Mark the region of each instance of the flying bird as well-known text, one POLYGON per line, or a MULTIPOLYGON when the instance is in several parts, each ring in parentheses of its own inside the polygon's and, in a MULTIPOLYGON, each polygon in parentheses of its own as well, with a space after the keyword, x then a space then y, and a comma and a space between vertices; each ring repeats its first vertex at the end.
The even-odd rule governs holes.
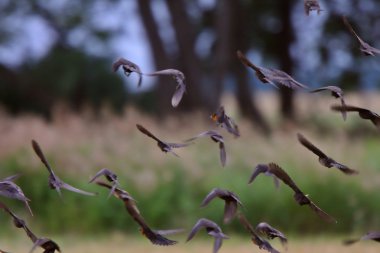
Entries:
POLYGON ((263 234, 268 238, 270 239, 279 238, 282 244, 285 248, 288 241, 285 235, 280 231, 274 228, 267 223, 265 222, 260 222, 256 227, 256 231, 259 233, 263 234))
MULTIPOLYGON (((119 188, 115 188, 113 195, 117 198, 123 201, 127 211, 130 215, 137 223, 140 226, 140 230, 143 235, 150 240, 153 244, 158 245, 164 246, 173 245, 178 242, 171 240, 164 237, 162 232, 156 232, 149 227, 146 223, 144 219, 141 215, 138 209, 135 201, 129 193, 119 188)), ((103 182, 96 181, 97 184, 108 189, 112 189, 113 186, 103 182)))
POLYGON ((76 188, 64 182, 57 176, 55 174, 46 159, 38 143, 34 140, 32 140, 32 146, 35 152, 47 169, 49 173, 49 185, 51 189, 55 189, 58 193, 61 198, 61 188, 81 194, 91 196, 97 195, 95 193, 87 192, 76 188))
POLYGON ((329 168, 333 167, 338 169, 344 173, 348 175, 358 174, 358 171, 351 169, 345 165, 342 164, 337 162, 333 159, 329 157, 319 149, 315 146, 301 134, 297 132, 297 137, 299 142, 305 147, 311 151, 320 158, 318 159, 320 163, 320 164, 328 168, 329 168))
POLYGON ((275 186, 278 190, 279 186, 279 179, 273 174, 269 172, 269 167, 265 164, 258 164, 255 168, 249 179, 248 184, 252 183, 257 176, 261 173, 262 173, 267 176, 271 176, 273 178, 275 186))
POLYGON ((181 148, 190 145, 190 143, 170 143, 164 142, 159 139, 155 136, 149 131, 144 127, 142 125, 136 124, 136 126, 140 132, 157 141, 157 144, 158 146, 161 150, 162 151, 166 153, 169 152, 178 157, 180 157, 172 150, 175 148, 181 148))
POLYGON ((144 75, 151 76, 170 75, 174 78, 177 84, 175 93, 173 94, 171 102, 173 107, 177 107, 181 100, 186 90, 185 78, 184 74, 180 71, 175 69, 164 69, 166 70, 155 71, 157 72, 149 73, 148 73, 144 75))
POLYGON ((236 214, 237 212, 238 205, 239 205, 243 206, 238 196, 234 193, 230 191, 217 188, 213 188, 209 193, 204 199, 201 204, 201 207, 204 207, 209 204, 210 201, 217 197, 225 201, 224 214, 224 223, 229 223, 236 214))
MULTIPOLYGON (((346 104, 345 103, 344 96, 343 92, 341 88, 337 86, 324 86, 326 87, 322 87, 309 91, 312 93, 324 91, 330 91, 332 96, 341 100, 341 104, 343 108, 346 104)), ((341 113, 342 113, 343 120, 346 120, 346 111, 342 111, 341 113)))
POLYGON ((235 137, 239 137, 240 135, 240 133, 238 127, 234 121, 228 116, 225 113, 224 107, 222 106, 220 106, 218 110, 215 113, 211 114, 210 118, 219 126, 220 126, 223 128, 224 128, 235 137))
POLYGON ((361 52, 368 56, 375 56, 376 54, 380 54, 380 50, 376 48, 371 46, 360 38, 354 30, 349 22, 345 16, 342 17, 342 18, 345 25, 353 35, 358 41, 360 45, 360 48, 359 48, 361 52))
POLYGON ((122 66, 124 73, 127 77, 133 72, 137 73, 139 75, 138 86, 139 87, 141 86, 142 80, 142 73, 139 66, 136 64, 124 58, 119 58, 112 64, 112 68, 115 73, 119 68, 121 66, 122 66))
POLYGON ((28 210, 33 217, 33 213, 30 206, 28 202, 30 201, 25 195, 21 188, 15 183, 11 180, 15 179, 17 175, 13 175, 15 176, 8 177, 0 181, 0 195, 4 196, 8 198, 16 199, 24 202, 25 205, 28 210))
POLYGON ((266 68, 257 66, 250 61, 246 57, 242 52, 238 50, 237 55, 240 60, 243 64, 244 65, 251 68, 255 71, 257 77, 261 82, 270 84, 277 88, 281 87, 279 86, 284 86, 291 89, 296 89, 300 88, 307 89, 309 88, 304 84, 300 83, 294 79, 288 74, 283 71, 275 69, 270 68, 266 68))
POLYGON ((104 175, 107 180, 112 183, 113 186, 112 187, 108 196, 109 197, 112 195, 116 187, 120 186, 119 185, 117 178, 117 175, 110 170, 106 168, 104 168, 100 170, 96 173, 96 175, 88 182, 91 183, 96 179, 101 176, 104 175))
POLYGON ((318 15, 319 15, 322 10, 321 10, 318 0, 304 0, 304 9, 307 16, 309 16, 309 13, 312 11, 317 11, 318 15))
POLYGON ((269 242, 259 237, 253 228, 253 227, 247 219, 242 213, 239 213, 238 216, 240 222, 244 227, 251 235, 251 241, 261 249, 265 250, 271 253, 278 253, 280 252, 273 248, 269 242))
POLYGON ((229 237, 223 233, 220 227, 214 222, 205 218, 200 218, 197 222, 193 227, 191 231, 188 236, 186 241, 190 241, 200 229, 205 228, 208 234, 215 238, 214 242, 213 253, 217 253, 220 248, 221 248, 223 239, 229 239, 229 237))
POLYGON ((365 234, 365 235, 360 238, 352 239, 350 239, 343 241, 344 246, 345 245, 350 245, 357 242, 361 240, 373 240, 377 242, 380 242, 380 231, 372 231, 365 234))
POLYGON ((379 130, 380 128, 380 115, 367 109, 349 105, 342 106, 338 105, 335 105, 330 108, 334 111, 345 112, 358 112, 360 117, 363 119, 370 120, 379 130))
POLYGON ((218 133, 218 132, 211 130, 200 133, 196 136, 189 139, 184 142, 190 142, 198 138, 205 137, 210 137, 214 142, 219 143, 219 147, 220 159, 222 166, 225 166, 226 162, 226 153, 224 141, 223 136, 218 133))

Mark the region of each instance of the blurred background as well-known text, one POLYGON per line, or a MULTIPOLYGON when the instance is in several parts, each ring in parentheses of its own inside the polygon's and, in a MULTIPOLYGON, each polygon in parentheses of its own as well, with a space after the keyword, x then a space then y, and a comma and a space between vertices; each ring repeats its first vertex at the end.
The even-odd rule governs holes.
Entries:
MULTIPOLYGON (((203 198, 214 187, 229 189, 238 194, 245 206, 243 210, 254 225, 261 221, 266 221, 297 239, 304 236, 357 237, 370 230, 379 230, 380 151, 378 132, 371 123, 360 119, 356 113, 349 114, 346 122, 329 107, 336 102, 329 94, 314 94, 274 88, 259 81, 253 71, 243 66, 236 56, 237 49, 243 51, 251 61, 260 66, 280 69, 290 74, 298 81, 314 88, 329 85, 338 85, 346 92, 346 103, 379 111, 380 58, 364 56, 359 49, 359 44, 342 22, 342 15, 346 16, 358 34, 372 46, 380 47, 379 0, 346 0, 320 1, 321 13, 305 14, 302 0, 261 1, 237 0, 128 0, 84 0, 80 1, 2 0, 0 7, 0 178, 22 172, 17 182, 30 200, 35 216, 31 218, 19 201, 0 198, 24 218, 41 236, 62 238, 57 242, 68 242, 67 236, 77 234, 87 238, 117 233, 138 236, 137 227, 132 219, 127 215, 121 202, 113 198, 105 199, 108 193, 86 182, 100 169, 106 167, 117 173, 122 186, 137 200, 141 213, 152 227, 162 229, 181 227, 188 229, 201 217, 207 217, 221 224, 223 203, 217 200, 206 208, 198 208, 203 198), (208 129, 217 129, 208 116, 222 105, 239 126, 242 137, 235 139, 220 129, 226 140, 227 166, 223 169, 218 162, 218 147, 207 139, 198 140, 195 144, 179 151, 180 158, 163 154, 152 141, 136 130, 135 123, 142 124, 163 140, 177 143, 208 129), (280 164, 300 186, 319 206, 338 220, 338 224, 326 224, 307 208, 296 204, 289 189, 283 185, 276 191, 270 178, 260 177, 251 185, 246 184, 255 164, 272 162, 280 164), (176 86, 175 81, 168 77, 143 77, 142 88, 137 88, 137 76, 133 72, 128 78, 121 72, 113 73, 110 65, 121 56, 139 65, 144 73, 174 67, 186 75, 187 90, 178 108, 171 108, 170 100, 176 86), (30 147, 31 138, 38 141, 56 172, 62 179, 80 188, 101 193, 96 197, 86 197, 63 191, 63 202, 47 185, 47 172, 30 147), (361 172, 358 176, 349 177, 319 165, 316 157, 297 142, 296 132, 301 132, 325 152, 337 160, 361 172)), ((11 251, 15 245, 8 235, 22 241, 28 241, 11 223, 5 213, 1 213, 1 241, 11 251)), ((238 222, 222 227, 230 234, 238 233, 253 248, 238 222)), ((211 245, 206 245, 206 252, 211 251, 211 245)))

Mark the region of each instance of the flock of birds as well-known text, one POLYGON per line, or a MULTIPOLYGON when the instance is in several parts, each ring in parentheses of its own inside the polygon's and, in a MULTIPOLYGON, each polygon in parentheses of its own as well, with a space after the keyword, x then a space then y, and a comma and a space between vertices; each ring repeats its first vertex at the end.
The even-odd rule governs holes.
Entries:
MULTIPOLYGON (((236 194, 225 189, 213 188, 201 203, 201 207, 205 207, 216 198, 222 199, 225 203, 224 210, 223 223, 228 225, 235 217, 251 236, 252 242, 260 248, 272 253, 278 253, 264 237, 268 239, 278 238, 286 250, 288 240, 284 234, 267 223, 261 222, 254 228, 240 209, 244 205, 236 194)), ((285 72, 276 69, 260 67, 251 62, 242 52, 237 51, 237 57, 245 66, 254 70, 257 77, 261 82, 270 84, 276 87, 283 86, 292 89, 303 89, 311 92, 330 91, 333 97, 340 99, 341 104, 332 106, 331 109, 341 113, 345 121, 347 112, 357 112, 361 118, 371 121, 376 127, 380 129, 380 115, 367 109, 345 104, 343 90, 336 86, 327 86, 312 90, 307 86, 297 81, 285 72)), ((167 238, 165 236, 183 231, 183 229, 161 230, 154 230, 150 228, 138 209, 135 199, 126 191, 121 189, 115 173, 103 167, 89 182, 109 189, 109 197, 112 195, 124 202, 126 210, 139 226, 142 234, 154 244, 159 245, 172 245, 178 242, 167 238), (109 183, 96 180, 103 175, 109 183)), ((294 191, 294 199, 300 206, 307 205, 323 220, 334 223, 336 219, 331 216, 315 204, 308 196, 304 194, 285 170, 275 163, 257 164, 247 183, 251 184, 260 173, 273 177, 276 188, 281 181, 294 191)), ((186 91, 185 76, 181 71, 174 69, 167 69, 149 73, 143 73, 138 65, 121 57, 113 63, 112 68, 115 72, 121 67, 127 77, 133 72, 139 74, 138 86, 141 86, 143 76, 152 76, 169 75, 175 79, 177 86, 171 101, 173 107, 177 107, 186 91)), ((218 131, 212 130, 203 132, 180 143, 172 143, 161 140, 140 124, 136 124, 137 130, 156 141, 159 148, 165 153, 169 152, 176 156, 174 149, 189 146, 198 138, 207 137, 219 145, 220 161, 223 167, 226 163, 226 152, 224 138, 218 131)), ((0 201, 0 208, 11 217, 16 228, 22 228, 33 243, 30 253, 34 251, 37 247, 41 247, 45 253, 53 253, 60 250, 59 245, 49 238, 35 236, 24 220, 19 217, 0 201)), ((66 183, 57 176, 48 162, 40 146, 36 141, 32 139, 32 148, 38 157, 47 169, 49 174, 48 179, 49 187, 56 190, 61 198, 61 188, 88 196, 94 196, 98 193, 88 192, 77 188, 66 183)), ((210 236, 214 237, 213 253, 218 252, 222 245, 222 241, 229 238, 217 223, 206 218, 200 218, 195 224, 187 237, 187 241, 191 240, 200 229, 205 229, 210 236)), ((318 157, 320 164, 328 168, 333 167, 348 175, 355 175, 359 172, 336 161, 327 155, 298 132, 297 137, 299 142, 318 157)), ((0 195, 22 201, 33 217, 33 213, 28 203, 30 201, 25 195, 20 187, 14 182, 20 175, 13 175, 0 180, 0 195)), ((219 126, 235 137, 240 137, 238 125, 226 114, 223 105, 209 117, 219 126)), ((360 49, 364 54, 373 56, 380 53, 380 51, 363 41, 356 33, 345 17, 343 17, 343 22, 360 43, 360 49)), ((372 231, 359 238, 343 241, 347 246, 360 240, 374 240, 380 242, 380 231, 372 231)), ((321 10, 317 0, 304 0, 305 11, 307 15, 314 10, 319 14, 321 10)), ((0 253, 7 252, 0 250, 0 253)))

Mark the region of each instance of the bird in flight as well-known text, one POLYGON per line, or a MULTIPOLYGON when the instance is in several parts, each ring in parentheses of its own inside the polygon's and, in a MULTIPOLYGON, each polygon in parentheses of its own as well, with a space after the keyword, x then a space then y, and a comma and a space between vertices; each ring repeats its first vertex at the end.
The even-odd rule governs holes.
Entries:
POLYGON ((380 115, 367 109, 359 107, 348 105, 343 106, 339 105, 334 105, 330 108, 334 111, 345 112, 358 112, 360 117, 363 119, 370 120, 379 130, 380 128, 380 115))
POLYGON ((257 66, 250 61, 246 57, 242 52, 238 50, 237 55, 240 60, 243 64, 244 65, 251 68, 255 71, 257 77, 261 82, 270 84, 277 88, 281 87, 279 86, 284 86, 291 89, 296 89, 300 88, 307 89, 309 88, 304 84, 300 83, 294 79, 288 74, 283 71, 275 69, 261 67, 257 66))
POLYGON ((180 157, 172 150, 175 148, 181 148, 190 145, 190 143, 170 143, 162 141, 159 139, 144 127, 142 125, 138 124, 136 124, 136 126, 140 132, 157 141, 157 144, 158 146, 161 150, 162 151, 166 153, 169 152, 178 157, 180 157))
POLYGON ((365 235, 359 238, 354 239, 350 239, 343 241, 343 244, 346 245, 350 245, 357 242, 361 240, 373 240, 377 242, 380 242, 380 231, 372 231, 365 234, 365 235))
POLYGON ((224 141, 223 136, 218 133, 218 132, 211 130, 200 133, 196 136, 189 139, 184 142, 190 142, 198 138, 205 137, 210 137, 214 142, 219 143, 220 157, 220 159, 222 166, 225 166, 226 162, 226 153, 224 141))
MULTIPOLYGON (((326 87, 322 87, 309 91, 312 93, 324 91, 330 91, 332 96, 341 100, 341 104, 343 108, 346 104, 345 103, 344 96, 343 92, 341 88, 337 86, 324 86, 326 87)), ((346 120, 346 115, 347 115, 345 111, 340 112, 342 113, 343 120, 346 120)))
POLYGON ((229 237, 223 233, 220 227, 214 222, 210 220, 205 218, 200 218, 197 222, 193 227, 191 231, 188 236, 186 241, 190 241, 200 229, 205 228, 208 234, 215 238, 214 242, 213 253, 217 253, 220 248, 221 248, 223 239, 229 239, 229 237))
POLYGON ((237 212, 238 205, 239 205, 243 206, 238 196, 234 193, 230 191, 217 188, 213 188, 204 199, 201 204, 201 207, 204 207, 209 204, 210 201, 217 197, 225 201, 224 214, 224 223, 229 223, 236 214, 237 212))
MULTIPOLYGON (((156 232, 149 227, 140 213, 138 209, 135 201, 129 193, 117 187, 116 187, 113 193, 115 197, 123 201, 127 211, 133 219, 137 222, 140 227, 140 230, 143 235, 150 240, 153 244, 158 245, 164 246, 173 245, 177 243, 177 242, 166 238, 162 235, 166 232, 156 232)), ((96 181, 97 184, 101 186, 110 189, 114 187, 103 182, 96 181)))
POLYGON ((299 142, 305 147, 311 151, 320 158, 318 159, 320 163, 320 164, 328 168, 329 168, 333 167, 338 169, 344 173, 348 175, 358 174, 358 171, 351 169, 345 165, 342 164, 337 162, 333 159, 329 157, 319 149, 315 146, 301 134, 297 132, 297 137, 299 142))
POLYGON ((353 35, 358 41, 360 45, 360 48, 359 48, 361 52, 368 56, 375 56, 376 54, 380 55, 380 50, 376 48, 371 46, 359 37, 350 24, 345 16, 342 17, 342 18, 345 25, 353 35))
POLYGON ((212 113, 210 117, 217 125, 222 127, 223 128, 224 128, 235 137, 239 137, 240 135, 240 133, 238 127, 234 121, 227 115, 225 113, 224 107, 222 106, 220 106, 218 110, 214 113, 212 113))
POLYGON ((107 180, 112 183, 113 186, 112 187, 108 196, 108 198, 112 195, 116 187, 120 186, 119 185, 117 178, 117 175, 110 170, 106 168, 104 168, 100 170, 96 173, 96 175, 88 182, 91 183, 96 179, 101 176, 104 175, 107 180))
POLYGON ((181 100, 186 90, 185 78, 184 74, 180 71, 175 69, 163 69, 165 70, 154 71, 156 72, 148 73, 147 73, 143 75, 152 76, 156 76, 167 75, 172 76, 175 80, 177 84, 175 93, 173 94, 171 102, 173 107, 177 107, 181 100))
POLYGON ((310 12, 313 11, 317 11, 318 15, 319 15, 322 10, 321 10, 318 0, 304 0, 304 9, 307 16, 309 16, 310 12))
POLYGON ((124 73, 127 77, 133 72, 137 73, 139 75, 138 86, 139 88, 141 85, 142 81, 142 77, 143 73, 141 72, 140 67, 136 64, 124 58, 119 58, 112 64, 112 68, 115 73, 121 66, 122 66, 124 73))
POLYGON ((252 183, 259 174, 262 173, 267 176, 269 176, 273 177, 274 183, 276 188, 278 189, 279 187, 279 179, 273 174, 269 172, 269 167, 265 164, 258 164, 255 168, 249 179, 248 184, 252 183))
POLYGON ((256 231, 259 233, 263 234, 269 239, 279 238, 282 244, 282 245, 286 247, 288 241, 285 235, 280 231, 274 228, 267 223, 265 222, 260 222, 256 227, 256 231))
POLYGON ((10 198, 19 200, 24 202, 25 205, 28 210, 33 217, 33 213, 30 206, 28 202, 30 201, 25 195, 21 188, 15 183, 11 180, 13 180, 19 176, 20 175, 16 175, 5 178, 1 181, 0 182, 0 195, 10 198))
POLYGON ((46 159, 38 143, 34 140, 32 140, 32 146, 35 152, 47 169, 49 173, 49 185, 51 189, 55 189, 58 193, 61 198, 61 188, 81 194, 91 196, 97 195, 95 193, 87 192, 76 188, 64 182, 57 176, 55 174, 46 159))

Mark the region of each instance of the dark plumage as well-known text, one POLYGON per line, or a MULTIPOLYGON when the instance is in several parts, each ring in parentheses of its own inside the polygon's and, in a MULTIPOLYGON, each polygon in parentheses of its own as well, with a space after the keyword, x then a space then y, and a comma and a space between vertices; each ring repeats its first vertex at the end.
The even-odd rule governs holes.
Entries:
POLYGON ((255 168, 248 182, 248 184, 252 183, 257 176, 261 173, 262 173, 265 175, 270 176, 273 178, 275 186, 277 189, 279 186, 279 180, 276 176, 269 172, 269 167, 265 164, 258 164, 255 168))
POLYGON ((311 11, 317 11, 318 15, 322 11, 319 4, 318 0, 304 0, 304 8, 306 15, 310 16, 309 15, 311 11))
POLYGON ((170 143, 164 142, 159 139, 155 136, 149 131, 141 125, 137 124, 136 125, 136 126, 140 132, 157 141, 157 144, 158 146, 161 150, 162 151, 166 153, 169 152, 178 157, 178 155, 172 150, 175 148, 179 148, 188 146, 191 143, 170 143))
POLYGON ((343 241, 344 246, 345 245, 350 245, 357 242, 361 240, 373 240, 377 242, 380 242, 380 231, 372 231, 365 234, 365 235, 360 238, 352 239, 350 239, 343 241))
POLYGON ((8 198, 16 199, 24 202, 25 205, 28 210, 32 216, 34 216, 33 215, 32 211, 28 202, 30 201, 25 195, 22 190, 17 184, 12 181, 18 177, 18 175, 14 175, 3 179, 0 183, 0 195, 4 196, 8 198))
POLYGON ((345 112, 358 112, 360 117, 363 119, 370 120, 380 131, 380 115, 367 109, 359 107, 348 105, 343 106, 337 105, 335 105, 330 108, 334 111, 345 112))
POLYGON ((205 228, 208 234, 214 237, 215 238, 214 242, 213 253, 217 253, 220 248, 222 244, 223 239, 228 239, 229 237, 223 233, 220 227, 214 222, 210 220, 201 217, 193 227, 187 238, 187 241, 190 241, 200 229, 205 228))
POLYGON ((224 128, 235 137, 239 137, 240 135, 240 133, 238 127, 234 121, 227 115, 225 113, 224 107, 222 106, 220 106, 218 110, 209 117, 217 124, 217 125, 222 127, 223 128, 224 128))
MULTIPOLYGON (((326 87, 322 87, 309 91, 312 93, 324 91, 330 91, 332 96, 341 100, 341 104, 344 108, 345 105, 344 94, 341 88, 337 86, 324 86, 326 87)), ((346 115, 347 115, 345 111, 340 112, 342 113, 343 120, 346 120, 346 115)))
POLYGON ((137 73, 139 76, 138 87, 140 87, 142 82, 142 73, 139 66, 136 64, 130 61, 123 58, 119 58, 112 64, 112 68, 115 73, 119 68, 121 66, 122 66, 124 73, 127 77, 133 72, 137 73))
POLYGON ((267 223, 263 222, 260 222, 256 227, 256 231, 259 233, 263 234, 268 238, 270 239, 279 238, 282 244, 282 245, 286 247, 287 241, 288 241, 284 234, 280 231, 274 228, 267 223))
POLYGON ((210 201, 217 197, 220 198, 225 201, 224 216, 224 223, 229 223, 236 214, 238 206, 239 205, 237 204, 242 205, 241 201, 240 200, 236 194, 230 191, 217 188, 213 188, 210 192, 204 199, 201 204, 201 207, 208 205, 210 201))
POLYGON ((96 175, 88 182, 91 183, 96 179, 101 176, 104 175, 107 180, 112 183, 113 186, 112 187, 108 196, 109 197, 112 195, 116 187, 120 186, 119 185, 117 178, 117 175, 108 169, 106 168, 104 168, 100 170, 96 173, 96 175))
POLYGON ((47 169, 49 173, 49 185, 51 189, 55 189, 58 193, 61 198, 61 188, 81 194, 91 196, 97 195, 95 193, 87 192, 76 188, 64 182, 57 176, 55 174, 51 168, 40 147, 38 143, 34 140, 32 140, 32 146, 35 152, 47 169))
MULTIPOLYGON (((172 245, 177 243, 177 242, 166 238, 159 233, 151 229, 146 223, 144 219, 141 215, 134 200, 128 192, 119 188, 115 188, 113 195, 117 198, 123 201, 127 211, 133 219, 137 222, 140 227, 140 232, 154 244, 164 246, 172 245)), ((106 183, 96 181, 97 184, 101 186, 110 189, 114 187, 106 183)))
POLYGON ((358 174, 358 171, 351 169, 345 165, 342 164, 337 162, 333 159, 329 157, 320 150, 309 141, 301 134, 297 132, 297 137, 300 143, 305 147, 311 151, 316 155, 319 157, 319 163, 328 168, 334 167, 338 169, 344 173, 348 175, 358 174))

